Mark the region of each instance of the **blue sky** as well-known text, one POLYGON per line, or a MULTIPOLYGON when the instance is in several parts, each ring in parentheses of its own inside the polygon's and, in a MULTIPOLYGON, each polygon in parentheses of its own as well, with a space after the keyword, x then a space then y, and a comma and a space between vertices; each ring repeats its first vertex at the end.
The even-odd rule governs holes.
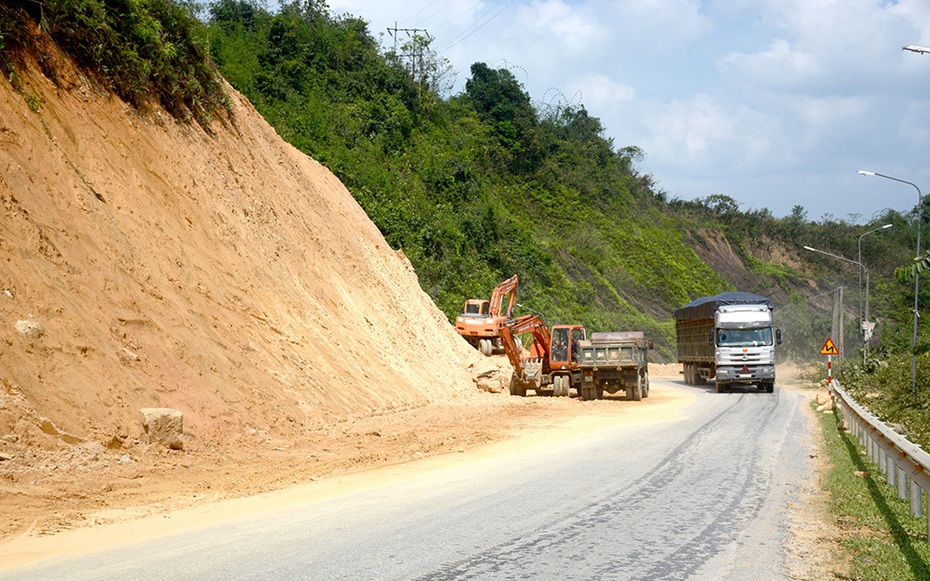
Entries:
POLYGON ((907 44, 930 46, 930 0, 823 0, 329 0, 333 14, 351 13, 368 21, 371 32, 390 45, 389 27, 426 29, 434 39, 433 45, 458 73, 454 92, 461 91, 474 61, 511 70, 537 104, 583 104, 603 125, 617 147, 636 145, 647 155, 637 169, 652 176, 670 198, 690 199, 721 193, 736 199, 743 210, 767 208, 777 216, 788 215, 796 204, 804 207, 811 221, 827 215, 863 224, 887 207, 906 213, 917 204, 917 190, 906 184, 856 174, 858 170, 871 170, 915 183, 926 194, 930 194, 930 56, 901 50, 907 44))

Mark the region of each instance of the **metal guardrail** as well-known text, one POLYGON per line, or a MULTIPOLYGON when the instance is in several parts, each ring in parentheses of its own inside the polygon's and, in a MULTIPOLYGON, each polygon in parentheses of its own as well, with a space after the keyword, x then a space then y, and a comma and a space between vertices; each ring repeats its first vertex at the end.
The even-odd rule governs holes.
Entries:
POLYGON ((909 499, 911 517, 918 518, 922 515, 923 496, 927 497, 928 504, 927 517, 927 534, 930 541, 930 454, 898 433, 859 404, 843 390, 838 380, 834 379, 831 384, 831 391, 844 419, 845 426, 866 450, 869 458, 885 473, 887 485, 896 486, 900 500, 909 499))

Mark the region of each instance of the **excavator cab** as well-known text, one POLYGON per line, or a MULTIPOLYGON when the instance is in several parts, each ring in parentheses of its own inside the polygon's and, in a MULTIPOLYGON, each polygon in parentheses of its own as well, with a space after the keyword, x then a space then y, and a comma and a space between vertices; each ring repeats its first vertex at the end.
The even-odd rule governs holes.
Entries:
POLYGON ((585 329, 579 325, 558 325, 553 327, 551 337, 551 348, 550 348, 552 368, 565 368, 577 362, 578 342, 585 340, 585 329))
POLYGON ((488 316, 489 313, 490 301, 477 299, 471 299, 466 302, 463 310, 463 314, 477 316, 488 316))

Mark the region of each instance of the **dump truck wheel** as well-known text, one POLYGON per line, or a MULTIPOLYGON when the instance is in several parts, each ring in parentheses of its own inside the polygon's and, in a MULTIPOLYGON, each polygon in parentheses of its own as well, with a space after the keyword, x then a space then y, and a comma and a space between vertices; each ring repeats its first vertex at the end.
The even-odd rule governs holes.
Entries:
POLYGON ((643 379, 641 375, 637 375, 637 383, 633 391, 633 395, 632 399, 635 401, 641 401, 643 394, 643 379))
POLYGON ((765 384, 765 389, 767 393, 773 393, 774 391, 774 382, 770 382, 765 384))
POLYGON ((717 381, 716 384, 716 389, 717 393, 723 393, 726 389, 726 384, 719 381, 717 381))
POLYGON ((649 397, 649 392, 650 386, 649 382, 648 373, 644 373, 644 388, 643 395, 644 399, 649 397))

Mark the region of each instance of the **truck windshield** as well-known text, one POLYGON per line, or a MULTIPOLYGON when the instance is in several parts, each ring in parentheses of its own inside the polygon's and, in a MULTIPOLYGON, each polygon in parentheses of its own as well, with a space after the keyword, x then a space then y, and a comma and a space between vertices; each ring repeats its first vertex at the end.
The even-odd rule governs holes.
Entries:
POLYGON ((758 346, 769 346, 773 345, 772 332, 771 326, 766 328, 746 329, 718 329, 717 334, 717 346, 737 347, 758 346))

